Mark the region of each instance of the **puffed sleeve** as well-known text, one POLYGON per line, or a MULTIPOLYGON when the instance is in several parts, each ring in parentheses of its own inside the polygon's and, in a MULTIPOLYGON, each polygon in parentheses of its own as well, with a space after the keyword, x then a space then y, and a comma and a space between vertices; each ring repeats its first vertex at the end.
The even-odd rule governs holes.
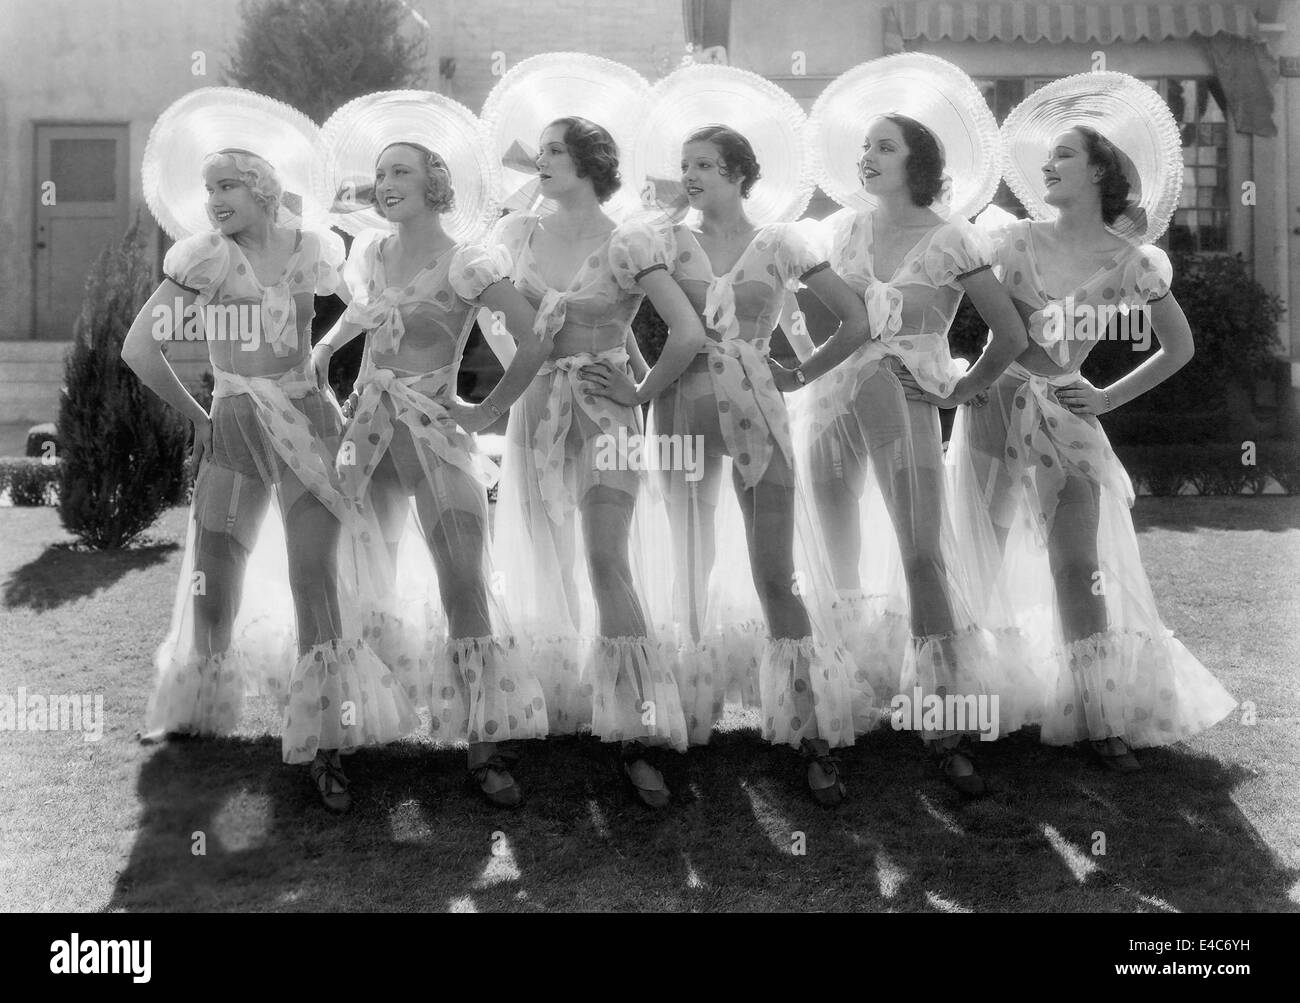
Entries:
POLYGON ((636 289, 638 281, 647 273, 661 268, 670 272, 676 257, 675 241, 671 225, 658 225, 642 220, 629 220, 618 226, 612 235, 609 244, 609 261, 616 280, 621 288, 631 291, 636 289))
POLYGON ((1169 293, 1172 281, 1172 267, 1166 252, 1153 245, 1141 245, 1136 251, 1125 267, 1121 284, 1120 298, 1132 303, 1143 304, 1159 300, 1169 293))
POLYGON ((930 282, 937 287, 956 284, 965 278, 979 271, 993 267, 993 244, 986 234, 963 220, 955 220, 945 225, 934 235, 924 255, 924 267, 930 282))
POLYGON ((375 259, 378 247, 387 234, 377 229, 366 229, 353 239, 342 272, 342 277, 354 301, 367 301, 374 292, 375 259))
POLYGON ((376 259, 380 245, 387 234, 379 229, 366 229, 354 238, 342 271, 342 279, 351 294, 351 298, 342 320, 368 327, 375 319, 368 309, 379 291, 376 287, 376 259))
POLYGON ((313 291, 316 295, 325 296, 331 295, 344 283, 342 274, 346 255, 342 239, 330 229, 304 232, 304 239, 312 239, 316 245, 312 281, 314 282, 313 291))
POLYGON ((797 291, 801 281, 816 271, 829 266, 826 256, 820 253, 819 242, 813 234, 813 228, 797 223, 782 223, 773 227, 771 238, 776 241, 774 256, 778 274, 785 288, 792 292, 797 291))
POLYGON ((230 253, 228 242, 217 232, 192 235, 173 245, 165 255, 163 269, 165 276, 181 287, 209 299, 226 276, 230 263, 230 253))
POLYGON ((847 270, 852 263, 845 264, 850 252, 857 253, 854 244, 860 229, 861 213, 851 208, 842 208, 820 222, 822 241, 820 249, 823 255, 837 271, 847 270))
POLYGON ((496 282, 510 278, 513 263, 509 253, 503 245, 484 245, 471 243, 459 247, 454 253, 450 263, 448 275, 450 284, 458 296, 470 303, 476 303, 484 290, 496 282))
POLYGON ((484 243, 490 248, 501 247, 507 252, 512 268, 518 257, 536 219, 532 213, 512 212, 497 220, 484 243))

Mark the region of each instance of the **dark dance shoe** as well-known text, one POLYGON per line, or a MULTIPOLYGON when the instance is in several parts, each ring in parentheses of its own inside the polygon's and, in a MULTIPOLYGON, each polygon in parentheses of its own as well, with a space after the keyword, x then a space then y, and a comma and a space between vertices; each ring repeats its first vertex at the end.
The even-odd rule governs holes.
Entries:
POLYGON ((349 782, 341 767, 341 763, 335 763, 334 758, 325 752, 319 751, 310 766, 310 775, 323 804, 332 811, 339 813, 347 812, 351 806, 351 799, 349 791, 349 782))
POLYGON ((469 775, 486 801, 495 807, 514 808, 522 804, 522 790, 511 774, 510 769, 518 759, 518 754, 512 751, 499 749, 480 763, 468 766, 469 775), (494 778, 496 783, 490 783, 494 778))
POLYGON ((1141 764, 1125 741, 1117 736, 1103 740, 1091 741, 1090 744, 1094 752, 1107 767, 1113 771, 1121 773, 1131 773, 1140 772, 1142 768, 1141 764))
POLYGON ((815 800, 824 807, 833 807, 839 805, 846 797, 846 787, 840 777, 840 763, 838 758, 830 754, 829 744, 826 740, 804 738, 800 747, 801 754, 807 762, 807 781, 810 792, 815 800))
POLYGON ((939 766, 949 784, 965 797, 982 797, 986 792, 985 783, 976 771, 973 763, 966 753, 955 747, 950 749, 941 750, 938 759, 939 766))
POLYGON ((642 803, 651 809, 660 810, 666 808, 670 801, 670 791, 665 785, 661 771, 649 761, 650 749, 646 746, 633 742, 624 744, 622 752, 622 772, 635 794, 642 803))

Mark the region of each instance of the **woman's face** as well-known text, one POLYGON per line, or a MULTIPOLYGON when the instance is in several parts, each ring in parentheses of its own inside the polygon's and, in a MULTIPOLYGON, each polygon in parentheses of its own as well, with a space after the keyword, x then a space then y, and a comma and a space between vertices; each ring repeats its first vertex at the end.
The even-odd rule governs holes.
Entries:
POLYGON ((685 143, 682 149, 681 176, 691 207, 700 210, 721 206, 740 199, 742 176, 739 172, 723 173, 727 168, 720 149, 714 142, 706 140, 685 143))
POLYGON ((1084 138, 1077 130, 1068 130, 1055 138, 1050 147, 1047 158, 1041 169, 1045 186, 1044 200, 1047 204, 1057 206, 1070 203, 1084 195, 1097 184, 1099 170, 1089 165, 1084 138))
POLYGON ((206 207, 207 215, 218 231, 227 236, 233 236, 249 227, 265 222, 268 217, 266 210, 258 202, 252 192, 242 180, 233 160, 226 155, 208 164, 203 171, 204 186, 207 193, 206 207))
POLYGON ((868 128, 858 166, 859 180, 867 192, 878 197, 910 192, 907 180, 907 161, 911 151, 904 139, 901 127, 893 121, 882 117, 874 120, 868 128))
POLYGON ((375 169, 375 196, 379 213, 394 223, 412 219, 430 210, 426 199, 427 183, 423 154, 414 148, 400 144, 391 146, 382 152, 375 169))
POLYGON ((542 194, 549 198, 555 198, 573 190, 582 184, 590 185, 590 179, 578 177, 576 165, 564 141, 565 126, 557 124, 549 126, 542 132, 536 163, 538 168, 542 194))

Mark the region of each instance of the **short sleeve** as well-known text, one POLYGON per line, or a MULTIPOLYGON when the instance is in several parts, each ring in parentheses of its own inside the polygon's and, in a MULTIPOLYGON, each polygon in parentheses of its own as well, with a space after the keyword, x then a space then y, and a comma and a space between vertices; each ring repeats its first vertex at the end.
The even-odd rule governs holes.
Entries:
POLYGON ((797 291, 801 280, 821 266, 828 266, 827 256, 822 251, 823 240, 819 238, 821 230, 817 223, 798 222, 774 225, 771 239, 776 241, 774 256, 779 277, 785 288, 792 292, 797 291))
POLYGON ((993 261, 992 242, 987 235, 965 221, 954 221, 945 225, 933 237, 924 255, 924 267, 931 283, 937 287, 951 285, 978 271, 992 267, 993 261))
POLYGON ((204 297, 210 298, 224 280, 230 264, 230 250, 227 241, 217 232, 192 235, 173 245, 165 255, 163 269, 165 276, 183 288, 204 297))
POLYGON ((303 231, 303 239, 310 266, 303 270, 307 283, 316 295, 327 296, 336 292, 344 280, 342 273, 345 261, 345 250, 341 238, 331 230, 303 231))
POLYGON ((530 213, 512 212, 501 218, 495 223, 485 242, 488 248, 500 247, 505 249, 513 271, 513 265, 517 262, 524 243, 528 237, 538 217, 530 213))
POLYGON ((847 269, 847 257, 860 231, 860 220, 862 213, 850 208, 843 208, 817 223, 820 230, 820 248, 824 256, 836 270, 842 272, 847 269))
POLYGON ((1127 301, 1142 304, 1156 301, 1169 294, 1172 281, 1172 267, 1166 252, 1153 245, 1143 245, 1137 248, 1124 270, 1121 286, 1121 298, 1127 301))
POLYGON ((637 282, 647 273, 661 268, 671 272, 676 253, 673 231, 670 225, 657 225, 641 220, 630 220, 617 227, 611 237, 609 245, 609 260, 613 274, 620 287, 629 291, 636 290, 637 282))
POLYGON ((382 231, 375 229, 367 229, 353 239, 342 273, 342 277, 354 301, 367 301, 374 292, 375 261, 378 247, 387 235, 382 231))
POLYGON ((468 302, 475 303, 488 287, 497 282, 510 277, 512 269, 512 261, 509 253, 503 245, 466 244, 456 249, 450 262, 448 275, 450 284, 457 295, 468 302))

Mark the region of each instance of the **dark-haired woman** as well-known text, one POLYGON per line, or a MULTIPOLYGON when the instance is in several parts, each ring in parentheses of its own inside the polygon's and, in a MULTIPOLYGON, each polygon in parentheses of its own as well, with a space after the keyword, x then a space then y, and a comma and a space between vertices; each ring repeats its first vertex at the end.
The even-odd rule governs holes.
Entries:
MULTIPOLYGON (((798 391, 846 359, 865 340, 867 318, 862 303, 817 253, 797 224, 784 221, 756 227, 746 215, 745 203, 761 171, 749 139, 729 127, 714 125, 694 131, 681 148, 682 181, 692 207, 700 212, 698 229, 681 222, 673 228, 675 253, 670 260, 671 273, 705 323, 707 339, 683 375, 653 401, 653 431, 678 443, 700 442, 703 455, 697 469, 671 468, 661 474, 673 550, 674 606, 693 638, 677 652, 693 742, 705 742, 721 710, 726 688, 739 672, 757 695, 766 739, 804 751, 810 792, 820 803, 837 804, 846 792, 829 749, 853 743, 850 671, 843 648, 813 629, 804 595, 812 569, 796 567, 796 466, 783 392, 798 391), (770 359, 769 343, 787 297, 803 282, 841 321, 838 330, 817 353, 792 372, 770 359), (762 611, 762 622, 734 622, 719 582, 711 583, 719 536, 727 534, 722 482, 728 466, 741 517, 750 578, 762 611)), ((625 377, 596 375, 605 392, 624 393, 625 377)), ((726 579, 753 594, 740 568, 727 567, 726 579)))
POLYGON ((1162 233, 1181 191, 1181 153, 1178 131, 1157 93, 1125 74, 1105 73, 1058 80, 1011 115, 1004 128, 1011 167, 1007 180, 1035 218, 1012 223, 999 232, 995 256, 1004 284, 1027 322, 1030 344, 992 387, 987 407, 963 410, 955 426, 949 460, 961 523, 961 537, 982 591, 1016 614, 1012 625, 1042 657, 1047 679, 1041 736, 1048 745, 1088 740, 1107 766, 1123 773, 1140 768, 1132 748, 1173 743, 1213 724, 1233 709, 1233 699, 1162 623, 1142 564, 1129 510, 1134 490, 1095 416, 1117 409, 1171 376, 1193 356, 1192 336, 1186 319, 1170 292, 1172 273, 1165 253, 1148 243, 1162 233), (1097 388, 1078 369, 1101 337, 1143 340, 1155 332, 1161 347, 1146 361, 1109 387, 1097 388), (1157 151, 1138 163, 1105 136, 1098 124, 1130 139, 1135 150, 1157 151))
MULTIPOLYGON (((801 413, 801 443, 807 451, 818 520, 833 567, 838 591, 849 606, 861 592, 860 569, 864 537, 878 532, 877 491, 892 523, 906 588, 911 641, 901 638, 902 620, 896 615, 875 619, 875 630, 844 629, 859 663, 877 694, 930 697, 990 695, 1004 689, 991 636, 977 624, 960 562, 953 558, 944 485, 943 451, 937 406, 953 407, 976 398, 1025 346, 1025 330, 1007 294, 994 277, 986 241, 962 218, 947 220, 936 211, 945 185, 945 157, 936 136, 922 123, 899 114, 886 114, 869 121, 858 167, 861 184, 875 208, 860 213, 848 208, 829 219, 830 261, 867 304, 873 338, 828 380, 828 390, 801 413), (962 296, 968 294, 993 333, 988 346, 973 368, 949 354, 948 333, 962 296)), ((950 782, 965 794, 980 794, 984 786, 961 742, 975 727, 946 721, 921 732, 950 782)), ((999 713, 1002 731, 1024 714, 1002 698, 999 713)))
MULTIPOLYGON (((454 209, 453 179, 444 157, 415 141, 384 145, 374 163, 373 205, 392 230, 366 229, 355 238, 343 274, 352 298, 346 313, 312 353, 318 380, 325 382, 330 355, 365 330, 369 333, 337 465, 343 488, 358 510, 374 511, 388 554, 378 554, 384 587, 370 631, 371 642, 399 675, 413 701, 429 704, 432 735, 439 742, 469 741, 468 768, 483 795, 492 805, 514 807, 522 794, 497 743, 546 735, 545 703, 525 646, 520 644, 491 589, 487 487, 496 481, 496 466, 477 449, 473 434, 500 417, 532 380, 550 346, 532 330, 534 310, 509 280, 508 263, 476 243, 458 244, 443 226, 442 217, 454 209), (466 405, 455 396, 456 375, 477 307, 489 308, 516 336, 519 348, 502 380, 479 405, 466 405), (427 599, 440 603, 430 624, 402 607, 395 592, 398 562, 416 559, 397 550, 412 508, 432 565, 427 599)), ((346 105, 329 121, 326 137, 349 136, 358 125, 380 136, 411 125, 409 115, 421 115, 429 134, 446 138, 453 149, 468 111, 423 97, 404 106, 400 95, 374 95, 346 105)), ((352 146, 341 142, 334 158, 346 159, 352 146)))
POLYGON ((693 309, 668 272, 672 254, 670 234, 638 220, 615 225, 601 207, 620 186, 617 145, 603 126, 572 116, 554 121, 542 132, 537 160, 541 194, 559 207, 547 216, 516 212, 500 220, 489 242, 506 250, 514 283, 537 311, 537 332, 552 344, 550 355, 510 414, 494 538, 494 553, 506 604, 516 625, 534 637, 535 665, 545 687, 551 733, 571 733, 588 723, 598 739, 624 743, 624 771, 640 799, 652 808, 666 807, 670 793, 647 754, 650 747, 686 748, 686 732, 677 687, 649 627, 642 583, 636 582, 628 548, 637 499, 646 480, 643 466, 634 452, 644 432, 638 403, 651 399, 690 362, 703 335, 693 309), (583 372, 597 363, 618 374, 628 371, 627 339, 632 319, 646 294, 671 329, 660 366, 623 402, 592 394, 583 372))

